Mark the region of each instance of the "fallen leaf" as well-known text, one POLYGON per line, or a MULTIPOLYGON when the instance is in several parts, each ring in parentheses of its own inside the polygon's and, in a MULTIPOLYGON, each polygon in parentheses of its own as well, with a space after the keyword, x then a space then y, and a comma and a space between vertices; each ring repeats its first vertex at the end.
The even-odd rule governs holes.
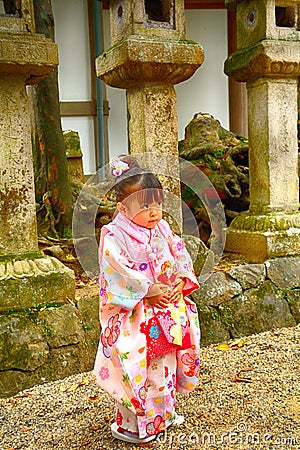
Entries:
POLYGON ((101 428, 101 424, 97 424, 99 425, 90 426, 89 429, 93 431, 96 431, 100 429, 101 428))
POLYGON ((66 392, 68 389, 68 387, 66 386, 61 386, 60 388, 60 392, 66 392))
POLYGON ((217 350, 225 351, 230 350, 232 350, 232 348, 229 344, 223 343, 222 343, 217 346, 217 350))
POLYGON ((107 422, 110 422, 111 421, 111 417, 109 415, 105 415, 107 416, 104 416, 104 420, 107 422))
POLYGON ((79 387, 84 385, 88 385, 89 383, 89 382, 88 378, 83 379, 85 380, 76 383, 72 385, 67 387, 65 386, 61 386, 60 388, 60 392, 66 392, 66 391, 70 392, 74 391, 79 387))
POLYGON ((17 450, 21 449, 24 445, 25 444, 22 444, 16 447, 10 448, 5 449, 7 450, 17 450))
POLYGON ((20 398, 29 397, 33 395, 34 394, 27 393, 25 394, 23 394, 15 396, 15 398, 20 398))
POLYGON ((68 297, 67 298, 68 302, 72 304, 74 306, 76 306, 76 304, 73 300, 68 297))
POLYGON ((246 338, 241 339, 240 341, 238 341, 236 345, 239 347, 241 347, 245 345, 246 343, 246 338))
POLYGON ((243 347, 246 343, 246 338, 243 338, 237 341, 235 341, 230 344, 232 349, 235 350, 243 347))
POLYGON ((251 378, 245 377, 241 374, 244 372, 252 371, 254 369, 250 368, 243 368, 245 369, 241 369, 237 374, 236 377, 235 377, 230 381, 235 382, 245 382, 252 383, 252 382, 251 378))
POLYGON ((243 382, 252 383, 252 380, 249 378, 236 376, 236 378, 235 376, 232 380, 231 378, 231 382, 243 382))
POLYGON ((88 402, 89 401, 91 402, 96 400, 100 397, 97 395, 96 395, 95 396, 91 396, 88 398, 88 402))
POLYGON ((241 369, 239 373, 239 374, 243 372, 253 371, 254 369, 250 367, 242 369, 241 369))
POLYGON ((72 254, 67 254, 65 257, 68 261, 72 261, 76 259, 72 254))
POLYGON ((76 383, 67 388, 67 390, 68 392, 72 392, 76 390, 76 389, 83 384, 80 383, 76 383))

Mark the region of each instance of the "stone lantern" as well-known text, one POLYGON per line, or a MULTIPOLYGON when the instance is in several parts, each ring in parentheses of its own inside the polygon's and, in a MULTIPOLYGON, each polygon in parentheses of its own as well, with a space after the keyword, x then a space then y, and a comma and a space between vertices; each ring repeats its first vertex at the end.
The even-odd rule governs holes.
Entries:
POLYGON ((273 257, 295 255, 300 255, 300 229, 297 124, 297 85, 300 72, 300 22, 299 18, 300 0, 226 0, 227 7, 236 9, 237 25, 237 51, 228 57, 225 63, 225 73, 237 81, 247 82, 248 108, 250 191, 250 205, 249 212, 242 214, 233 220, 228 230, 226 247, 227 251, 242 254, 248 261, 261 262, 273 257))
MULTIPOLYGON (((129 147, 130 153, 160 153, 164 155, 178 156, 178 145, 177 100, 174 85, 190 78, 203 61, 203 48, 195 42, 186 40, 185 31, 184 0, 164 0, 157 2, 149 0, 110 0, 111 48, 100 55, 96 61, 97 76, 110 86, 127 90, 128 125, 129 147)), ((150 155, 151 169, 158 173, 171 173, 172 177, 162 178, 163 186, 180 198, 179 167, 175 164, 176 158, 155 158, 150 155)))
POLYGON ((26 85, 37 83, 52 71, 58 64, 57 45, 43 35, 35 33, 34 14, 32 0, 18 0, 5 5, 6 9, 0 16, 0 313, 21 308, 30 308, 38 304, 65 301, 74 294, 74 273, 54 258, 46 257, 39 250, 38 246, 31 139, 31 129, 29 107, 26 91, 26 85))

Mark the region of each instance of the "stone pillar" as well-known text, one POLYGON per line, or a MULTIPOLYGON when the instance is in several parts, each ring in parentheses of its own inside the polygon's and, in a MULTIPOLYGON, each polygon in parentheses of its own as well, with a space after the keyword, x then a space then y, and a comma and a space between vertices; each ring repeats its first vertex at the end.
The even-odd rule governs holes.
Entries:
POLYGON ((75 131, 70 130, 63 132, 67 158, 68 168, 68 177, 79 182, 84 184, 85 181, 84 176, 82 159, 83 155, 81 150, 79 133, 75 131))
POLYGON ((34 185, 31 145, 31 134, 30 117, 24 80, 16 76, 0 73, 0 80, 0 195, 0 224, 0 255, 15 255, 28 252, 37 253, 38 249, 35 206, 34 185))
POLYGON ((53 258, 45 257, 38 247, 31 140, 31 132, 29 108, 25 85, 36 83, 46 76, 58 63, 57 46, 43 35, 35 34, 32 0, 22 0, 20 8, 15 15, 0 15, 0 22, 0 313, 21 308, 29 308, 43 303, 62 302, 67 301, 67 296, 72 297, 75 289, 73 272, 53 258))
MULTIPOLYGON (((179 0, 175 2, 168 0, 163 1, 160 6, 153 7, 153 2, 148 0, 137 2, 133 0, 111 0, 110 5, 111 41, 112 47, 97 58, 96 63, 97 76, 110 86, 127 89, 128 124, 129 148, 130 153, 158 153, 178 156, 177 109, 177 102, 174 85, 190 78, 203 61, 203 48, 195 42, 185 40, 185 33, 184 0, 179 0)), ((150 159, 153 172, 173 174, 162 178, 164 188, 176 195, 180 199, 179 165, 174 164, 175 158, 170 159, 171 167, 161 167, 168 164, 168 159, 154 157, 150 159)), ((177 208, 172 208, 180 210, 180 202, 177 208)))
POLYGON ((297 125, 297 83, 300 72, 300 51, 299 10, 300 0, 227 0, 227 7, 236 8, 237 18, 237 51, 228 57, 225 63, 225 73, 239 82, 247 82, 249 145, 250 198, 249 212, 242 214, 233 220, 228 230, 226 246, 227 251, 241 254, 248 260, 254 262, 262 262, 269 258, 300 254, 300 228, 297 125))

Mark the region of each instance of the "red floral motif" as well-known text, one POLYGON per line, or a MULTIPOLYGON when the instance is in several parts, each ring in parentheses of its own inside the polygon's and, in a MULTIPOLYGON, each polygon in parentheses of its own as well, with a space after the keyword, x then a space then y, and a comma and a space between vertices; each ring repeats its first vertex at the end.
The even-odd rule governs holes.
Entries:
POLYGON ((164 331, 156 317, 158 316, 154 316, 149 319, 145 329, 147 348, 147 360, 150 360, 168 353, 179 349, 180 347, 172 342, 168 342, 166 335, 170 336, 169 331, 170 327, 176 322, 170 317, 170 311, 165 313, 161 313, 162 315, 165 314, 166 318, 164 331), (155 334, 151 333, 151 329, 155 331, 158 330, 162 332, 155 334))
POLYGON ((141 416, 145 414, 145 410, 144 412, 145 407, 146 406, 142 405, 140 401, 135 397, 134 397, 130 400, 136 411, 136 414, 139 416, 141 416))
POLYGON ((140 326, 140 332, 144 334, 146 334, 146 323, 145 321, 141 323, 140 326))
POLYGON ((162 418, 160 415, 157 415, 154 420, 153 422, 148 423, 146 427, 146 431, 148 435, 154 435, 159 433, 165 430, 166 428, 166 423, 162 418))
POLYGON ((122 426, 123 421, 123 417, 119 409, 117 411, 116 418, 116 422, 118 426, 122 426))
POLYGON ((168 285, 174 283, 175 279, 176 279, 176 275, 174 272, 174 266, 170 261, 166 261, 161 265, 161 269, 160 273, 157 278, 157 280, 164 284, 168 285))
POLYGON ((105 347, 112 346, 117 340, 119 336, 120 332, 120 327, 121 323, 119 319, 119 314, 115 314, 114 316, 110 317, 106 328, 105 328, 103 333, 101 333, 101 342, 104 348, 105 347))
POLYGON ((132 400, 130 400, 132 404, 135 408, 139 408, 140 407, 140 403, 138 399, 134 397, 132 398, 130 399, 132 400))
POLYGON ((188 370, 184 370, 184 374, 189 377, 193 377, 198 375, 199 368, 199 364, 200 362, 198 356, 197 358, 193 358, 189 353, 184 353, 181 358, 181 360, 184 365, 189 367, 188 370))

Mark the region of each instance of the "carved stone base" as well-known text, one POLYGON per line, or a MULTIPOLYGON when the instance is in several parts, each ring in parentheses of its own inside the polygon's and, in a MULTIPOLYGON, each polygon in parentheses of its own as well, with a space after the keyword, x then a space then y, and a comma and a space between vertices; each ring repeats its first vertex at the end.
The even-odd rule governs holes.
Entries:
POLYGON ((41 304, 64 303, 75 298, 75 275, 73 271, 64 265, 54 257, 43 257, 34 259, 23 259, 0 262, 0 313, 10 310, 18 310, 24 308, 32 308, 41 304))
POLYGON ((300 213, 276 213, 272 214, 260 215, 247 214, 237 217, 231 224, 227 231, 225 251, 241 255, 249 262, 260 263, 275 257, 294 256, 300 254, 300 213))

